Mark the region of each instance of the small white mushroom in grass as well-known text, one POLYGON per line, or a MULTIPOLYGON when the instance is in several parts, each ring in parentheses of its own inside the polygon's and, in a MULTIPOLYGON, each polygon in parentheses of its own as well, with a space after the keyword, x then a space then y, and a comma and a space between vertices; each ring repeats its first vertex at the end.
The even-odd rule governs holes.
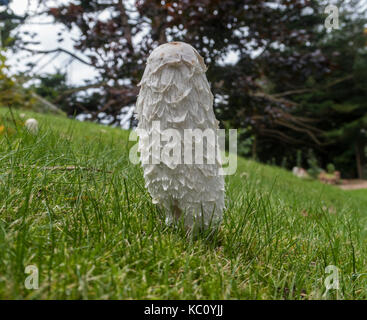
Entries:
POLYGON ((169 144, 184 145, 185 129, 212 130, 216 139, 218 126, 213 109, 213 96, 205 74, 206 68, 203 59, 193 47, 185 43, 179 42, 172 42, 160 46, 153 51, 149 57, 145 71, 140 83, 141 87, 137 102, 135 111, 138 121, 139 148, 146 186, 154 202, 162 208, 166 215, 166 222, 183 221, 187 229, 205 229, 220 223, 225 205, 224 196, 225 191, 224 178, 220 173, 221 167, 220 155, 216 153, 214 162, 209 165, 207 154, 208 145, 204 145, 203 164, 195 163, 195 143, 192 143, 193 164, 185 164, 184 152, 182 152, 179 164, 173 164, 162 162, 156 164, 146 161, 151 155, 152 148, 156 148, 158 143, 161 151, 169 144), (154 124, 158 121, 160 125, 159 132, 169 129, 173 129, 180 134, 181 141, 174 140, 167 142, 161 139, 157 142, 152 137, 157 129, 154 124))
POLYGON ((30 118, 26 120, 25 125, 25 126, 29 132, 33 134, 37 134, 38 132, 38 122, 37 120, 33 118, 30 118))

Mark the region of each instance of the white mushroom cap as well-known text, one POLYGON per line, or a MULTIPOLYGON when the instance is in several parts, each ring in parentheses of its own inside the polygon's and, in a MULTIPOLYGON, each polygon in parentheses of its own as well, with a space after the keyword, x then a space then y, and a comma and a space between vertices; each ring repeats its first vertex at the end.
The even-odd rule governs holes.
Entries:
POLYGON ((198 69, 202 72, 206 72, 207 68, 204 62, 204 60, 197 51, 197 50, 190 45, 182 42, 171 42, 159 46, 153 50, 149 57, 147 61, 147 66, 139 86, 144 83, 147 75, 153 73, 157 72, 161 67, 168 65, 172 65, 179 64, 183 62, 188 64, 198 69))
POLYGON ((206 72, 206 67, 203 58, 199 54, 196 49, 195 49, 190 45, 186 43, 180 42, 172 42, 161 45, 152 51, 148 59, 148 63, 157 63, 158 65, 163 64, 169 63, 173 63, 177 61, 184 61, 192 65, 196 65, 204 69, 203 71, 206 72))
POLYGON ((25 127, 27 128, 30 133, 35 134, 38 132, 38 122, 37 120, 33 118, 28 118, 30 119, 27 119, 25 123, 25 127))

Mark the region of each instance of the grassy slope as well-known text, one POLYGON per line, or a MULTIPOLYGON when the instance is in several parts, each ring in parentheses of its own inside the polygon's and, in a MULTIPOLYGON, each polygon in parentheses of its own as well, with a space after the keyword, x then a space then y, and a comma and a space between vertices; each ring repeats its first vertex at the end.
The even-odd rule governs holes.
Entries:
MULTIPOLYGON (((148 298, 179 299, 318 299, 324 294, 325 266, 333 264, 340 269, 340 284, 339 297, 367 299, 367 284, 365 274, 367 270, 366 222, 367 200, 366 193, 344 191, 315 182, 299 180, 284 170, 240 159, 236 176, 227 177, 227 209, 221 230, 210 240, 204 235, 195 240, 186 239, 180 231, 164 225, 144 186, 141 169, 129 163, 126 131, 37 114, 42 129, 37 136, 32 136, 25 131, 17 114, 18 133, 14 129, 9 112, 0 107, 0 125, 8 126, 0 134, 0 298, 61 298, 144 299, 148 298), (37 265, 40 273, 40 289, 28 291, 24 286, 26 265, 37 265), (77 166, 72 170, 51 170, 51 166, 77 166)), ((336 298, 335 291, 331 291, 325 298, 336 298)))

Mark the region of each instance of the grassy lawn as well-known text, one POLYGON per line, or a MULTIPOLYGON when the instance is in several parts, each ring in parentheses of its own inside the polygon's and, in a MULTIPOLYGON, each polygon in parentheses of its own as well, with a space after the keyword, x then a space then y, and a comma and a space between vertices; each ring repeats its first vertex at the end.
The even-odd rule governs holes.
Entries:
POLYGON ((348 193, 352 195, 354 196, 352 197, 360 196, 362 200, 363 199, 367 198, 367 189, 361 189, 357 190, 348 190, 348 193))
POLYGON ((367 299, 367 219, 367 190, 350 192, 316 182, 300 180, 287 171, 239 158, 237 174, 226 178, 227 194, 227 208, 221 229, 213 237, 201 236, 197 239, 188 239, 178 230, 165 226, 159 212, 152 203, 146 190, 140 167, 130 163, 128 156, 129 148, 127 131, 45 115, 26 113, 38 119, 40 126, 40 133, 34 137, 24 129, 19 113, 15 113, 15 124, 7 108, 0 109, 0 298, 5 299, 193 299, 318 299, 322 298, 367 299), (340 291, 332 290, 323 298, 325 291, 324 280, 328 275, 324 270, 329 264, 339 267, 340 291), (39 290, 25 289, 25 267, 33 264, 39 268, 39 290))

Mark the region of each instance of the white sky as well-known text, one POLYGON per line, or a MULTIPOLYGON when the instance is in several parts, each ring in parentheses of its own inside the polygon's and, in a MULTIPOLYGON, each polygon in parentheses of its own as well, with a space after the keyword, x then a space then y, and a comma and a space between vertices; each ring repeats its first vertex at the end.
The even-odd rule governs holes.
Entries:
MULTIPOLYGON (((42 23, 52 22, 52 18, 45 16, 45 17, 34 19, 29 19, 26 25, 20 27, 17 31, 26 31, 38 33, 38 36, 32 40, 41 42, 39 45, 27 46, 33 49, 46 50, 55 49, 60 46, 75 53, 80 56, 80 54, 73 49, 73 43, 72 38, 80 36, 76 30, 69 31, 63 34, 65 41, 61 43, 57 43, 57 33, 62 30, 62 25, 58 24, 37 24, 42 23)), ((92 80, 96 74, 93 68, 75 60, 71 61, 70 56, 61 52, 56 59, 51 62, 50 61, 55 54, 46 55, 39 63, 36 69, 43 73, 54 72, 58 68, 63 68, 70 62, 71 62, 67 68, 68 82, 72 84, 83 84, 86 79, 92 80)), ((27 63, 38 61, 43 55, 33 55, 30 53, 20 53, 14 56, 9 56, 9 64, 18 71, 24 71, 27 63)), ((38 0, 13 0, 10 5, 11 9, 17 14, 23 14, 27 11, 33 11, 37 8, 38 0)), ((58 4, 66 1, 58 1, 58 4)))

